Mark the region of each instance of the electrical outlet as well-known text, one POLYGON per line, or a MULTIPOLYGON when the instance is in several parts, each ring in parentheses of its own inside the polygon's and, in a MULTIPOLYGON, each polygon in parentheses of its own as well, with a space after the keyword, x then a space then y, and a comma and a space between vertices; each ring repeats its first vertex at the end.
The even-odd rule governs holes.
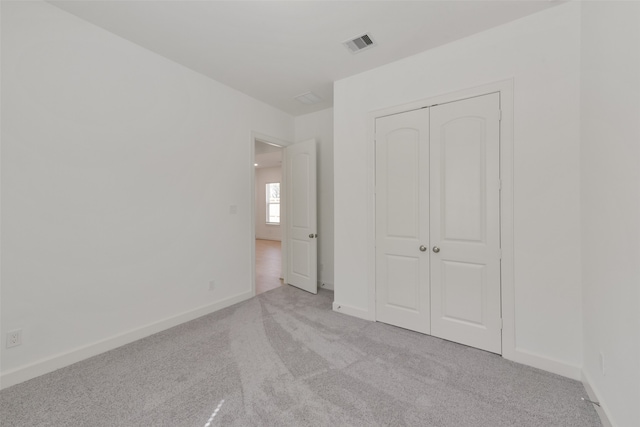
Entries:
POLYGON ((22 329, 17 329, 19 330, 9 331, 7 334, 6 347, 9 348, 21 345, 22 343, 22 329))
POLYGON ((209 291, 213 291, 215 288, 215 281, 213 280, 212 279, 209 283, 209 291))

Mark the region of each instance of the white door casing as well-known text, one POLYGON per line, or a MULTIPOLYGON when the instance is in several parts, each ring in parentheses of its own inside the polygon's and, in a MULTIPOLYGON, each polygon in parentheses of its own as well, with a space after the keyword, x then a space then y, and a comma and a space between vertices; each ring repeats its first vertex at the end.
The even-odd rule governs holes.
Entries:
POLYGON ((429 129, 429 109, 419 110, 378 118, 376 122, 376 277, 376 320, 425 333, 430 333, 429 294, 428 280, 429 264, 429 254, 426 250, 429 244, 428 199, 429 129))
POLYGON ((431 305, 431 334, 446 339, 496 353, 501 354, 500 220, 500 102, 498 93, 486 95, 440 105, 430 108, 430 165, 431 305))
POLYGON ((376 320, 407 328, 496 353, 501 353, 500 212, 500 94, 485 95, 398 114, 377 118, 375 123, 376 129, 375 200, 376 260, 376 320))
POLYGON ((289 284, 314 294, 317 293, 317 220, 316 193, 316 139, 309 140, 287 146, 284 151, 284 165, 286 200, 286 225, 287 269, 286 278, 289 284))

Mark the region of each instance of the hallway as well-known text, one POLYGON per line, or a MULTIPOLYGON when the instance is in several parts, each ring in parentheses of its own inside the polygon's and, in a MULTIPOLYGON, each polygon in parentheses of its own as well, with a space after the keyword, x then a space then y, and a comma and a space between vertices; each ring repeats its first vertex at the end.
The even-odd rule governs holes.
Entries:
POLYGON ((281 241, 256 239, 255 243, 256 253, 256 295, 260 294, 279 287, 282 285, 281 274, 281 241))

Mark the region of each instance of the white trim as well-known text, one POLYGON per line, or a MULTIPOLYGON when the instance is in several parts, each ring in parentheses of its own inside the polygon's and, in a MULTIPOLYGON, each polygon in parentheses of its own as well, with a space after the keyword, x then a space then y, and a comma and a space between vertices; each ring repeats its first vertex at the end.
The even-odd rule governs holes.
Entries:
POLYGON ((263 237, 256 235, 255 239, 258 240, 278 241, 281 241, 281 239, 268 237, 263 237))
POLYGON ((251 222, 250 227, 251 232, 250 235, 251 239, 250 246, 251 250, 250 251, 250 289, 252 297, 256 295, 256 273, 255 269, 256 263, 256 253, 255 249, 256 243, 256 183, 255 160, 255 144, 257 139, 257 134, 253 130, 251 134, 250 153, 250 171, 251 203, 250 218, 251 222))
POLYGON ((333 291, 334 289, 334 284, 331 282, 324 281, 320 280, 318 280, 318 289, 325 289, 333 291))
POLYGON ((375 261, 376 257, 376 217, 375 213, 376 207, 376 193, 375 180, 376 170, 375 143, 376 133, 375 129, 376 118, 380 117, 385 114, 379 114, 371 111, 368 115, 366 154, 367 166, 367 216, 366 220, 367 234, 367 269, 366 273, 368 286, 368 319, 375 321, 377 319, 376 308, 376 265, 375 261))
POLYGON ((365 320, 374 321, 369 312, 365 310, 347 305, 334 301, 332 306, 334 311, 345 314, 365 320))
POLYGON ((261 142, 272 145, 280 147, 285 147, 292 144, 291 142, 287 141, 274 137, 254 131, 251 132, 252 138, 251 142, 253 145, 255 141, 261 142))
MULTIPOLYGON (((375 128, 375 120, 380 117, 401 113, 439 104, 446 103, 496 92, 500 92, 500 106, 502 113, 500 124, 500 175, 502 186, 500 206, 501 220, 501 246, 502 254, 501 269, 502 317, 503 321, 502 356, 513 361, 516 357, 515 320, 514 248, 513 187, 513 116, 514 82, 512 78, 451 93, 442 94, 410 103, 374 111, 368 114, 367 175, 367 258, 368 308, 367 319, 376 320, 375 273, 375 128)), ((573 373, 573 369, 568 369, 573 373)))
POLYGON ((554 359, 520 348, 516 348, 513 353, 508 357, 503 355, 504 358, 512 361, 539 369, 572 379, 577 380, 581 380, 581 367, 576 365, 571 365, 565 362, 554 359))
POLYGON ((244 292, 235 296, 182 313, 111 337, 55 355, 3 373, 0 377, 0 388, 3 389, 54 371, 86 359, 122 346, 200 317, 206 315, 251 298, 253 292, 244 292))
POLYGON ((514 230, 514 134, 513 130, 514 122, 514 83, 513 78, 496 84, 499 88, 501 117, 500 126, 500 166, 501 204, 500 208, 501 222, 501 287, 502 299, 501 303, 503 325, 502 338, 502 356, 508 359, 512 356, 516 349, 515 314, 514 230))
POLYGON ((601 393, 592 385, 593 383, 590 376, 582 369, 582 376, 581 380, 584 386, 588 396, 590 400, 598 402, 601 406, 593 405, 601 421, 603 427, 615 427, 612 421, 612 417, 609 416, 610 412, 607 406, 601 398, 601 393))

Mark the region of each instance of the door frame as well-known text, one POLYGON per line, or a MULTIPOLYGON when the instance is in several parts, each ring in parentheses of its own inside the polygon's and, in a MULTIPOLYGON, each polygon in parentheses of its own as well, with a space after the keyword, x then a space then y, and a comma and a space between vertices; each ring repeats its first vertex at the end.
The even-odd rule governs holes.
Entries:
POLYGON ((516 357, 515 324, 514 246, 513 177, 513 149, 514 83, 512 78, 450 93, 442 94, 405 104, 373 111, 368 114, 367 163, 368 167, 367 186, 368 215, 367 220, 368 237, 367 248, 368 309, 370 314, 370 320, 376 320, 376 268, 375 255, 376 249, 375 206, 375 122, 377 118, 442 104, 493 93, 500 92, 500 106, 502 113, 500 124, 500 174, 502 187, 500 197, 500 237, 502 254, 501 267, 501 306, 503 326, 502 333, 502 356, 513 361, 516 357))
MULTIPOLYGON (((250 156, 251 198, 251 214, 250 219, 251 255, 250 259, 251 283, 251 296, 256 296, 256 254, 255 250, 256 230, 256 187, 255 158, 255 142, 261 142, 280 147, 283 151, 283 159, 284 157, 284 148, 293 143, 286 141, 253 131, 252 130, 250 144, 250 156)), ((286 221, 286 180, 283 166, 282 170, 281 193, 281 221, 280 225, 281 235, 281 254, 282 264, 281 266, 284 283, 288 283, 287 276, 287 258, 288 250, 286 242, 287 238, 286 226, 282 226, 286 221)))

